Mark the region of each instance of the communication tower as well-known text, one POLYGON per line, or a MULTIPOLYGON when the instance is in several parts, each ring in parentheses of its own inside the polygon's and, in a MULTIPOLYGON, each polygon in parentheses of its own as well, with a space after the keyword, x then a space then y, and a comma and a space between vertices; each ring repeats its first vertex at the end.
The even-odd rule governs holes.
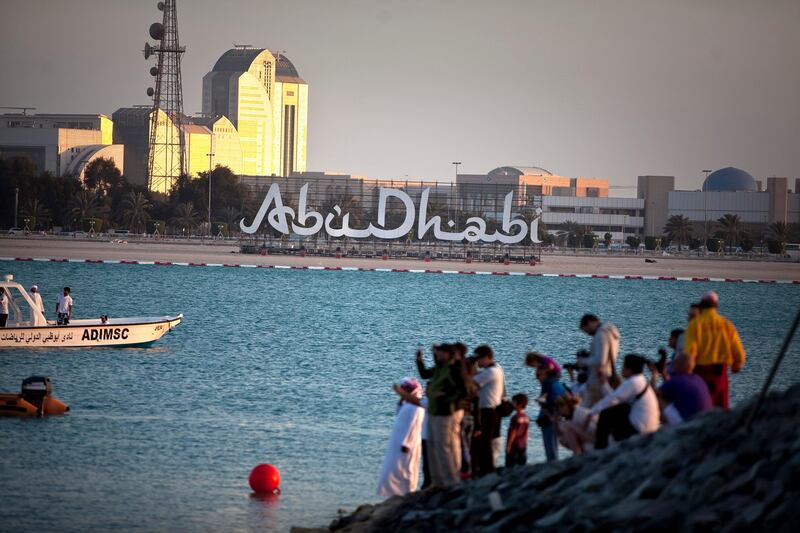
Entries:
POLYGON ((167 194, 170 192, 177 177, 185 172, 185 134, 182 126, 184 122, 182 95, 181 59, 186 47, 180 46, 178 33, 176 0, 166 0, 157 4, 158 9, 163 12, 163 21, 153 23, 149 29, 150 37, 155 40, 156 44, 145 43, 144 56, 146 60, 153 56, 157 57, 157 65, 150 68, 150 74, 155 78, 155 90, 152 86, 147 89, 147 95, 154 99, 150 119, 147 184, 149 189, 167 194))

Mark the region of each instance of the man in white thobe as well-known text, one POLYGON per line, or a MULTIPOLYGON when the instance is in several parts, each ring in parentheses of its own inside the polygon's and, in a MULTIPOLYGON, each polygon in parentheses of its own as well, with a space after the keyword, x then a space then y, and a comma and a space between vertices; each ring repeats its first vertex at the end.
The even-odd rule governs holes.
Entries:
POLYGON ((36 309, 41 311, 42 315, 45 316, 45 309, 42 298, 37 285, 33 285, 30 289, 30 295, 32 298, 36 309))
POLYGON ((388 497, 396 495, 403 495, 416 490, 418 485, 421 450, 421 435, 422 425, 425 413, 419 402, 422 397, 422 387, 416 379, 406 378, 395 389, 401 397, 397 410, 397 414, 381 470, 377 491, 378 496, 388 497))

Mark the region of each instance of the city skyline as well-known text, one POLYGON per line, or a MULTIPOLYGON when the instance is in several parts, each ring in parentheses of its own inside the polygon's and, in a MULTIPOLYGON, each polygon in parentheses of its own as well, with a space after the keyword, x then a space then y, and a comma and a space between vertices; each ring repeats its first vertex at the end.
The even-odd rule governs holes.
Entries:
MULTIPOLYGON (((800 112, 793 89, 800 81, 800 37, 792 30, 800 10, 798 2, 773 3, 768 10, 754 2, 675 2, 666 7, 653 2, 617 1, 603 9, 574 1, 557 4, 509 2, 500 10, 469 1, 428 4, 278 2, 268 5, 247 1, 233 2, 226 7, 210 2, 178 2, 179 29, 187 51, 183 63, 185 109, 189 115, 202 109, 202 78, 222 52, 236 43, 284 51, 311 86, 313 100, 309 108, 308 168, 390 178, 453 179, 452 161, 461 161, 461 173, 480 173, 505 164, 540 165, 562 175, 608 178, 614 186, 635 186, 638 174, 675 174, 677 188, 699 189, 705 169, 739 166, 760 179, 773 176, 799 176, 800 112)), ((141 51, 149 24, 160 18, 154 2, 99 2, 81 0, 67 4, 7 2, 0 40, 4 53, 0 65, 7 74, 0 81, 1 106, 37 106, 37 113, 111 113, 120 106, 149 103, 145 93, 150 78, 141 51)), ((632 188, 615 194, 633 195, 632 188)))

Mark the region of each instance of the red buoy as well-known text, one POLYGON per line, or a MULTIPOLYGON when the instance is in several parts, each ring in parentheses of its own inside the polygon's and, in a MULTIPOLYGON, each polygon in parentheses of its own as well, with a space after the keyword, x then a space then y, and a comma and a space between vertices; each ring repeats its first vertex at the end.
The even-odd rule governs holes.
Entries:
POLYGON ((279 470, 274 466, 270 464, 259 464, 253 468, 249 476, 249 484, 252 490, 257 493, 274 493, 279 492, 280 476, 279 470))

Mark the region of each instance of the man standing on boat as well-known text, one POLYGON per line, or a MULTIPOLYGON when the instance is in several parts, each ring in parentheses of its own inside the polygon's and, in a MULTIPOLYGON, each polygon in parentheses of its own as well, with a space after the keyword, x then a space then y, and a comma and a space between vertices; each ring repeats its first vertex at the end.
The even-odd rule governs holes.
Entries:
POLYGON ((63 294, 59 295, 56 308, 57 320, 58 325, 68 325, 71 318, 73 307, 73 300, 70 294, 70 287, 64 287, 63 294))
POLYGON ((30 289, 30 294, 35 304, 35 308, 41 312, 44 317, 45 313, 45 309, 42 298, 37 285, 33 285, 30 289))
POLYGON ((9 297, 6 292, 5 288, 0 288, 0 327, 6 327, 9 311, 9 297))

